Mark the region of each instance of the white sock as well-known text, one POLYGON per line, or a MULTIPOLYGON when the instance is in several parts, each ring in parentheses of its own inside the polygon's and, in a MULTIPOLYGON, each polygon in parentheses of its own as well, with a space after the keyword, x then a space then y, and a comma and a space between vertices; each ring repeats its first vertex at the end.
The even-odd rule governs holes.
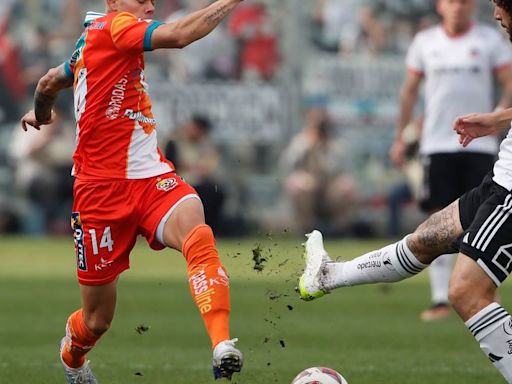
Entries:
POLYGON ((454 254, 446 254, 440 256, 430 264, 429 272, 431 289, 432 302, 434 305, 442 303, 447 305, 448 299, 449 282, 453 267, 454 254))
POLYGON ((512 319, 506 310, 496 303, 491 303, 467 321, 466 325, 480 345, 482 350, 504 377, 508 383, 512 383, 512 319))
POLYGON ((406 244, 406 237, 396 243, 392 244, 380 249, 366 254, 346 262, 337 262, 327 263, 324 273, 325 280, 322 285, 327 290, 345 286, 349 286, 372 283, 387 282, 395 282, 408 278, 417 274, 428 266, 418 261, 406 244))

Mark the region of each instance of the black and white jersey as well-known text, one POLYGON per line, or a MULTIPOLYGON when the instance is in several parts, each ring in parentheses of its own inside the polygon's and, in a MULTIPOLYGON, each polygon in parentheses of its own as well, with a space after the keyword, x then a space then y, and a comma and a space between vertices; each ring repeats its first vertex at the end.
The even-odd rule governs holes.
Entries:
POLYGON ((493 110, 494 73, 512 64, 512 48, 501 33, 495 28, 475 23, 466 33, 456 36, 449 36, 443 27, 439 25, 418 33, 409 49, 406 60, 407 69, 425 76, 425 119, 420 147, 420 154, 447 153, 465 151, 496 154, 498 147, 498 143, 494 135, 474 140, 467 148, 463 148, 458 141, 458 137, 451 127, 456 117, 476 112, 489 112, 493 110))
POLYGON ((494 166, 493 173, 493 181, 510 191, 512 190, 512 127, 505 138, 501 143, 497 161, 494 166))

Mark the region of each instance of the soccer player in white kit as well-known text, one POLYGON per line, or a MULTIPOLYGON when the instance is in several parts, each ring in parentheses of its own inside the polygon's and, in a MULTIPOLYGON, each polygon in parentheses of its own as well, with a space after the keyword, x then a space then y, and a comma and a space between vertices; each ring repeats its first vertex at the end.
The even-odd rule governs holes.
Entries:
MULTIPOLYGON (((399 120, 397 124, 395 140, 390 150, 390 158, 399 168, 404 162, 405 144, 403 140, 404 129, 410 123, 418 96, 421 83, 425 80, 425 116, 420 145, 420 153, 424 169, 423 185, 419 197, 420 209, 430 214, 441 210, 464 193, 477 186, 493 166, 498 149, 498 141, 496 136, 485 137, 464 148, 459 145, 457 136, 451 128, 455 117, 474 112, 491 112, 494 108, 493 102, 495 77, 501 86, 502 96, 497 108, 509 107, 510 102, 512 50, 503 35, 494 28, 474 22, 472 18, 475 10, 475 0, 437 0, 437 10, 443 20, 440 24, 417 34, 409 49, 406 60, 407 74, 401 91, 399 120)), ((451 314, 448 304, 448 284, 453 265, 454 255, 448 254, 436 259, 430 266, 430 278, 432 307, 421 313, 421 318, 426 321, 441 319, 451 314)))
MULTIPOLYGON (((382 282, 396 282, 416 275, 442 254, 458 252, 458 257, 450 280, 449 295, 450 302, 486 355, 508 383, 512 383, 512 317, 495 299, 496 290, 512 271, 512 127, 501 144, 497 160, 492 171, 486 176, 479 186, 466 193, 442 210, 433 214, 413 232, 398 242, 368 253, 347 262, 333 262, 323 247, 321 234, 317 230, 311 233, 306 243, 306 267, 299 281, 300 296, 306 301, 320 297, 336 288, 349 286, 382 282)), ((488 113, 475 113, 457 118, 452 127, 458 134, 460 143, 465 147, 473 143, 474 139, 494 134, 511 126, 512 108, 488 113)), ((494 0, 495 6, 494 16, 502 24, 512 40, 512 0, 494 0)))

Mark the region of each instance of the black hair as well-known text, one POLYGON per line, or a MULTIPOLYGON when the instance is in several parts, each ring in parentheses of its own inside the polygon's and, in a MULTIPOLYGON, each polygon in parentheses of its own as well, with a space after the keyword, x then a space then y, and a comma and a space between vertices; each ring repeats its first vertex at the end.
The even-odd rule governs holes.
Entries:
POLYGON ((512 1, 510 0, 490 0, 494 2, 494 4, 503 9, 510 15, 508 16, 512 16, 512 1))
POLYGON ((208 133, 210 132, 212 128, 212 124, 210 120, 206 117, 201 115, 193 115, 191 119, 191 122, 198 127, 202 131, 208 133))

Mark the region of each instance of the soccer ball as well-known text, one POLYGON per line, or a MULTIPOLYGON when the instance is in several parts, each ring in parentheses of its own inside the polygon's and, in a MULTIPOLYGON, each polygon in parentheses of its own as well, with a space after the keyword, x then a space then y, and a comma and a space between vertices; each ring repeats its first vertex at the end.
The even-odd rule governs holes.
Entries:
POLYGON ((291 384, 349 384, 344 377, 336 371, 330 368, 322 367, 311 367, 300 372, 293 380, 291 384))

